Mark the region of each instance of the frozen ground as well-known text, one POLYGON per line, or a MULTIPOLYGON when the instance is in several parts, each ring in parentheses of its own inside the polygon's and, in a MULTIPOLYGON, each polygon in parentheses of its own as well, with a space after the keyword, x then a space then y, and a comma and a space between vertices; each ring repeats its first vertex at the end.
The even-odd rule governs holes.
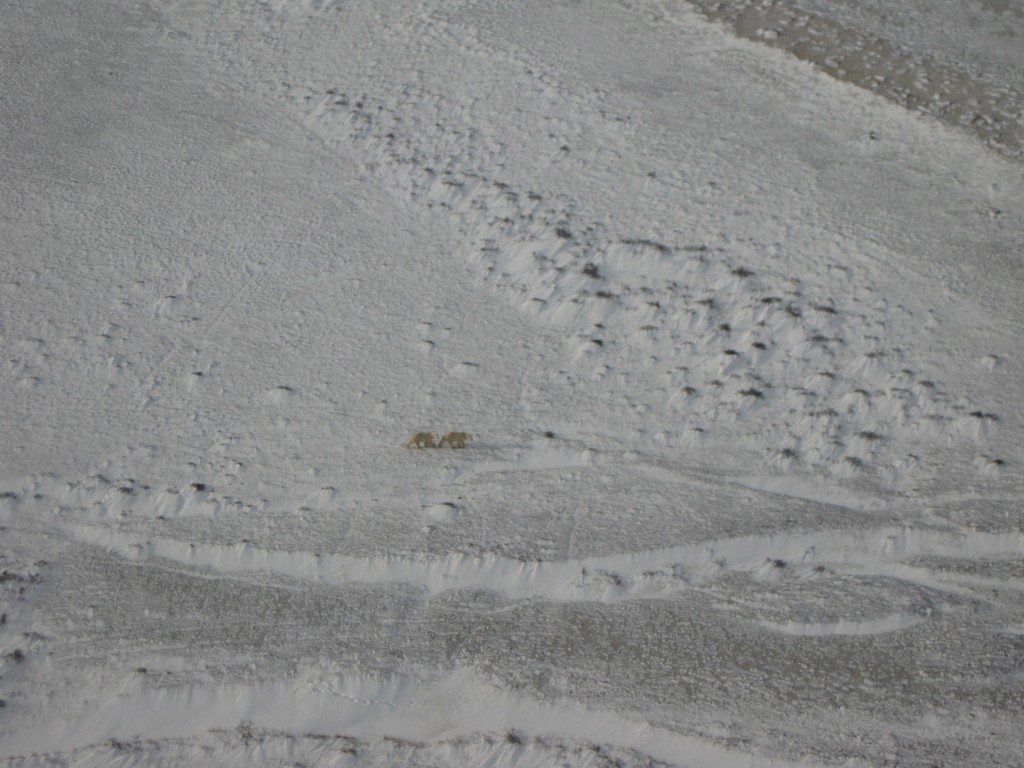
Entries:
POLYGON ((756 3, 305 0, 100 0, 1 4, 0 405, 0 765, 1012 766, 1024 751, 1024 556, 1022 378, 1024 187, 1020 157, 1021 7, 1013 2, 858 4, 828 0, 756 3), (472 432, 466 450, 404 448, 414 430, 472 432))

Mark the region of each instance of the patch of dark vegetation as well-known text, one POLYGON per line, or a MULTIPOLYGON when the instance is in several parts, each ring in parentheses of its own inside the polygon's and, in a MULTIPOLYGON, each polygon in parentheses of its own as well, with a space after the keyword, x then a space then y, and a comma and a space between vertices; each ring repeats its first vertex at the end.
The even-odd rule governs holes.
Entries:
POLYGON ((781 298, 773 296, 769 296, 761 299, 761 303, 766 304, 772 304, 779 303, 783 300, 781 298))
POLYGON ((743 390, 738 393, 743 396, 747 396, 759 399, 763 397, 763 392, 755 388, 748 388, 743 390))
POLYGON ((705 306, 712 309, 715 305, 714 299, 710 297, 700 299, 695 302, 699 305, 705 306))
POLYGON ((0 494, 0 500, 16 500, 18 497, 18 493, 11 491, 6 491, 1 493, 0 494))
POLYGON ((15 650, 6 654, 5 658, 16 663, 20 663, 24 661, 26 657, 24 653, 21 649, 15 649, 15 650))
POLYGON ((737 350, 733 349, 727 349, 723 351, 723 354, 727 356, 739 356, 740 354, 737 350))
POLYGON ((813 310, 827 314, 831 314, 833 315, 837 314, 837 310, 833 306, 829 305, 821 304, 817 304, 813 306, 813 310))
POLYGON ((786 312, 791 316, 798 319, 802 317, 802 312, 800 308, 792 304, 791 304, 786 307, 786 312))
POLYGON ((754 342, 752 345, 753 348, 761 350, 766 350, 767 346, 762 342, 754 342))
POLYGON ((918 385, 930 389, 934 389, 936 385, 933 381, 929 380, 922 380, 918 382, 918 385))
POLYGON ((590 341, 597 346, 602 347, 604 346, 604 341, 600 339, 591 339, 590 341))
POLYGON ((548 430, 543 433, 544 437, 548 439, 552 439, 556 437, 556 433, 554 431, 548 430))
POLYGON ((752 276, 756 273, 743 267, 739 267, 732 270, 731 273, 733 275, 740 278, 747 278, 752 276))
POLYGON ((624 239, 619 242, 625 245, 639 246, 649 248, 658 251, 659 253, 666 254, 672 251, 671 247, 661 243, 647 239, 624 239))
POLYGON ((781 456, 788 459, 792 459, 797 458, 798 454, 796 450, 792 448, 783 448, 780 452, 781 456))
POLYGON ((844 458, 844 462, 856 468, 863 468, 864 464, 863 460, 858 457, 848 456, 844 458))
POLYGON ((873 431, 861 431, 856 434, 859 438, 870 441, 879 441, 884 437, 881 434, 873 431))
POLYGON ((731 325, 728 323, 721 323, 718 327, 720 331, 727 333, 731 333, 731 325))
POLYGON ((822 409, 810 412, 809 416, 816 417, 825 417, 834 418, 838 416, 838 413, 835 409, 829 408, 825 409, 822 409))
POLYGON ((773 558, 770 563, 776 568, 785 568, 787 565, 787 561, 783 559, 777 558, 773 558))
POLYGON ((610 291, 604 290, 598 290, 594 295, 599 298, 606 299, 613 299, 614 295, 610 291))
POLYGON ((691 396, 697 394, 697 390, 694 386, 687 386, 683 387, 682 392, 687 396, 691 396))
POLYGON ((975 410, 968 414, 972 417, 977 419, 982 420, 998 421, 998 417, 996 414, 984 412, 979 410, 975 410))
POLYGON ((236 729, 237 738, 245 744, 249 744, 257 739, 254 734, 254 725, 252 721, 246 720, 239 724, 236 729))
POLYGON ((572 239, 572 232, 565 227, 561 226, 556 228, 555 232, 556 236, 562 239, 572 239))
POLYGON ((522 745, 524 740, 522 735, 517 729, 509 729, 505 734, 505 743, 512 745, 522 745))
POLYGON ((588 262, 581 268, 581 273, 589 277, 596 279, 600 279, 600 271, 596 264, 592 262, 588 262))
POLYGON ((206 490, 208 486, 204 483, 196 482, 198 483, 192 483, 190 486, 191 489, 196 492, 201 492, 206 490))

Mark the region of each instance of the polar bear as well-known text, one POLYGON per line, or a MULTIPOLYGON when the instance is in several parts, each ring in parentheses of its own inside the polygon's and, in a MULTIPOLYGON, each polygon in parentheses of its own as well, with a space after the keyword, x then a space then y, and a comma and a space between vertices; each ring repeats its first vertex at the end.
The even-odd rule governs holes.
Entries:
POLYGON ((465 442, 473 440, 472 435, 462 432, 449 432, 439 439, 438 448, 447 443, 452 449, 458 449, 465 448, 465 442))
POLYGON ((406 445, 407 448, 415 447, 418 448, 427 447, 434 448, 439 447, 438 438, 438 434, 434 432, 417 432, 411 436, 406 445))

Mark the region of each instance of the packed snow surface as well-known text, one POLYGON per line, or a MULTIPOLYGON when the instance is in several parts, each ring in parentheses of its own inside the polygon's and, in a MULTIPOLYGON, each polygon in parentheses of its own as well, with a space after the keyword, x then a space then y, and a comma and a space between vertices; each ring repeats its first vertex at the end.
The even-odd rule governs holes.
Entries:
POLYGON ((920 1, 491 0, 55 0, 0 4, 0 415, 0 766, 75 766, 1019 766, 1024 749, 1024 373, 1019 345, 1024 333, 1024 13, 1014 0, 920 1), (466 448, 406 448, 412 433, 468 432, 466 448))

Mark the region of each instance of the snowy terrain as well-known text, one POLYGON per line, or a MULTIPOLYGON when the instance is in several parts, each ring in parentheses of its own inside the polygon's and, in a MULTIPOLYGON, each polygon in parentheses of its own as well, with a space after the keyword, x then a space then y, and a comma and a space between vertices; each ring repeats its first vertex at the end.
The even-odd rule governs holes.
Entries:
POLYGON ((520 0, 54 0, 0 4, 0 414, 0 766, 1021 766, 1024 753, 1024 364, 1019 349, 1024 329, 1024 12, 1015 0, 855 3, 850 0, 520 0), (473 434, 465 450, 405 448, 421 430, 473 434))

